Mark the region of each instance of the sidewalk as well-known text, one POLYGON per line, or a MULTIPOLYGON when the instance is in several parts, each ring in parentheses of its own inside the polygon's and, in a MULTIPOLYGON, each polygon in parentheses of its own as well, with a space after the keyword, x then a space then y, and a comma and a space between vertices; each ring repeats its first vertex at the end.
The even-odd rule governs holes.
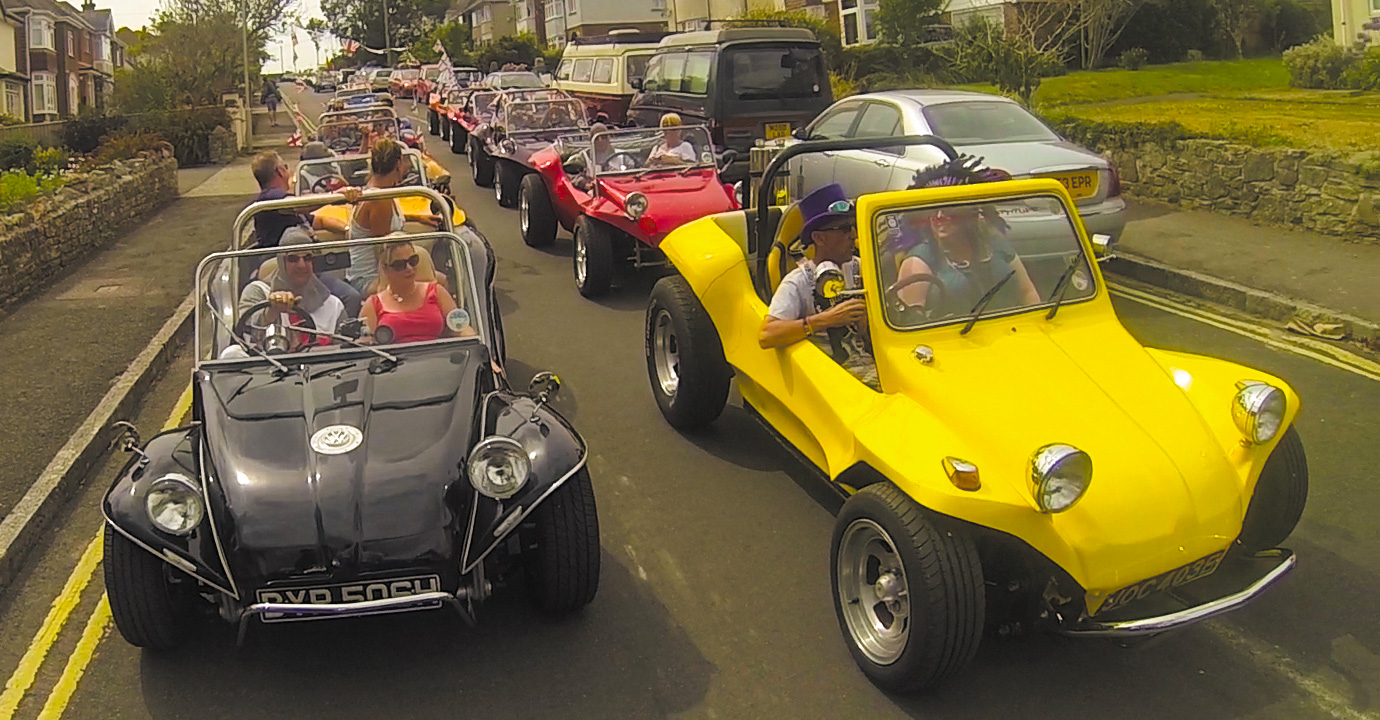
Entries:
POLYGON ((1308 323, 1338 323, 1350 338, 1374 346, 1380 342, 1380 245, 1347 242, 1338 237, 1253 225, 1248 220, 1201 211, 1187 211, 1151 201, 1137 199, 1130 202, 1130 221, 1117 248, 1118 257, 1107 264, 1111 272, 1232 307, 1286 325, 1294 317, 1308 323))

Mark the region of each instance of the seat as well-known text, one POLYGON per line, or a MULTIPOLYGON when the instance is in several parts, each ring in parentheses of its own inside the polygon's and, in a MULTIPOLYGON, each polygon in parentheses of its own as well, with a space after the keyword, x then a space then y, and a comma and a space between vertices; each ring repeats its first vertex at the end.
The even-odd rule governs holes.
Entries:
POLYGON ((777 226, 769 252, 766 267, 768 288, 773 295, 782 280, 796 266, 798 258, 812 256, 814 247, 802 248, 799 237, 804 221, 799 202, 795 202, 784 211, 777 226))

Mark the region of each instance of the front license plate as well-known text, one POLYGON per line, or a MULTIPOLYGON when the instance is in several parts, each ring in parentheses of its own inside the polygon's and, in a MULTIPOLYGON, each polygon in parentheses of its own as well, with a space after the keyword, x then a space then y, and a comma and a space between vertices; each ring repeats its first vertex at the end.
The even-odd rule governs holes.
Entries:
POLYGON ((1222 550, 1176 569, 1142 581, 1112 593, 1098 609, 1097 614, 1117 609, 1160 591, 1186 584, 1210 575, 1218 569, 1227 551, 1222 550))
POLYGON ((1056 180, 1064 185, 1074 200, 1078 200, 1095 195, 1098 190, 1098 174, 1094 171, 1085 171, 1083 172, 1063 173, 1044 176, 1056 180))
MULTIPOLYGON (((406 597, 423 593, 442 591, 439 575, 420 576, 302 588, 269 588, 256 590, 257 601, 264 603, 313 604, 346 604, 364 601, 406 597)), ((322 616, 287 613, 264 613, 259 616, 265 622, 281 622, 299 620, 315 619, 322 616)), ((422 609, 439 607, 439 603, 407 609, 422 609)))
POLYGON ((786 122, 779 123, 767 123, 765 126, 765 139, 771 140, 787 138, 791 135, 792 127, 790 123, 786 122))

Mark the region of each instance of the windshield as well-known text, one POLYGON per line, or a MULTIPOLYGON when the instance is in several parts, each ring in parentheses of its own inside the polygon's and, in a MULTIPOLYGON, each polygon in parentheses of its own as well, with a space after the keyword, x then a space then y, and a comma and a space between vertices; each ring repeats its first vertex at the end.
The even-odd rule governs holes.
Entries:
POLYGON ((580 101, 568 99, 542 101, 514 102, 505 104, 503 109, 501 123, 508 133, 580 128, 584 126, 584 106, 580 101))
POLYGON ((984 317, 1053 303, 1062 277, 1068 273, 1062 300, 1067 304, 1096 295, 1095 279, 1066 208, 1057 197, 1041 195, 976 204, 950 204, 886 212, 875 217, 873 233, 881 287, 886 288, 884 306, 888 324, 903 330, 969 320, 985 296, 991 295, 981 313, 984 317))
POLYGON ((439 68, 429 68, 423 72, 423 78, 427 80, 434 80, 438 78, 440 74, 439 68))
POLYGON ((347 97, 360 94, 368 91, 367 88, 360 86, 353 86, 340 89, 336 91, 336 97, 347 97))
POLYGON ((684 126, 656 129, 605 132, 596 134, 591 141, 595 163, 595 175, 639 174, 658 169, 679 169, 713 166, 715 161, 708 133, 704 126, 684 126))
POLYGON ((821 96, 829 82, 825 73, 821 53, 817 48, 805 47, 731 47, 726 52, 727 57, 726 68, 733 97, 742 100, 785 98, 812 98, 821 96))
POLYGON ((432 233, 402 237, 308 244, 214 254, 203 261, 198 271, 196 341, 199 362, 247 359, 267 363, 260 350, 276 360, 332 352, 352 347, 350 338, 386 351, 414 344, 450 338, 482 342, 484 317, 479 310, 477 280, 470 263, 470 243, 483 243, 472 229, 461 225, 456 234, 432 233), (366 263, 374 266, 385 294, 376 301, 366 292, 360 317, 350 315, 336 289, 353 266, 366 263), (418 288, 421 306, 418 310, 404 310, 391 295, 392 288, 404 287, 408 280, 435 285, 418 288), (291 291, 301 300, 290 309, 274 308, 266 301, 270 292, 291 291), (384 312, 369 311, 381 302, 384 312))
POLYGON ((373 109, 369 110, 342 113, 328 113, 322 116, 316 139, 326 144, 328 148, 337 153, 363 152, 372 146, 373 142, 381 137, 399 138, 400 132, 399 122, 391 109, 373 109))
MULTIPOLYGON (((362 187, 367 181, 370 173, 369 156, 364 154, 356 154, 337 157, 304 160, 299 163, 295 174, 297 195, 329 193, 346 186, 362 187)), ((421 185, 425 174, 425 167, 420 152, 410 151, 404 153, 404 160, 409 167, 399 185, 421 185)))
POLYGON ((923 113, 934 134, 957 145, 1008 142, 1053 141, 1059 139, 1051 130, 1033 115, 1016 103, 979 100, 932 105, 923 108, 923 113))
POLYGON ((519 73, 502 73, 489 76, 488 83, 491 87, 502 89, 519 88, 539 88, 545 86, 540 77, 532 73, 517 72, 519 73))
POLYGON ((410 80, 419 77, 419 71, 415 69, 406 69, 404 70, 398 70, 394 72, 392 77, 401 80, 410 80))
POLYGON ((477 118, 482 118, 486 119, 491 116, 496 101, 500 97, 501 93, 496 91, 488 91, 484 92, 476 92, 471 97, 471 114, 477 118))

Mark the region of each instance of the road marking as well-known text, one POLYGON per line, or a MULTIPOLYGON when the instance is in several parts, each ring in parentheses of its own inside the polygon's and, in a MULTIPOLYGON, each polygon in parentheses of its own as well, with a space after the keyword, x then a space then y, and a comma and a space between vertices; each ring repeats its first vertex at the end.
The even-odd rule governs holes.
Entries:
POLYGON ((1114 294, 1139 303, 1252 339, 1268 346, 1308 358, 1335 368, 1349 372, 1374 381, 1380 381, 1380 364, 1345 350, 1311 338, 1290 336, 1288 342, 1272 337, 1272 329, 1244 321, 1235 319, 1201 308, 1191 307, 1170 299, 1118 284, 1112 284, 1111 289, 1114 294))
MULTIPOLYGON (((0 695, 0 718, 11 718, 35 679, 40 668, 94 575, 97 566, 103 558, 103 524, 88 545, 58 596, 53 602, 45 619, 0 695)), ((103 591, 100 601, 88 621, 81 640, 68 661, 58 685, 54 687, 40 717, 59 717, 111 619, 108 601, 103 591), (59 705, 54 705, 54 698, 62 692, 67 694, 59 705), (57 715, 49 715, 49 706, 55 707, 57 715), (64 691, 64 682, 69 682, 71 687, 64 691), (77 662, 84 652, 85 660, 77 662), (88 635, 94 636, 88 644, 88 635), (83 650, 89 644, 91 649, 83 650)), ((161 431, 177 428, 189 411, 192 401, 192 388, 190 383, 180 396, 161 431)))
POLYGON ((1354 708, 1351 701, 1331 689, 1321 681, 1299 669, 1291 659, 1277 651, 1268 643, 1241 633, 1219 622, 1206 623, 1210 632, 1234 650, 1249 657, 1260 668, 1282 675, 1308 696, 1316 706, 1338 720, 1378 720, 1380 714, 1354 708))
POLYGON ((85 670, 93 658, 97 647, 106 634, 111 617, 111 613, 107 596, 103 593, 61 675, 39 715, 37 720, 56 720, 62 716, 85 670))

